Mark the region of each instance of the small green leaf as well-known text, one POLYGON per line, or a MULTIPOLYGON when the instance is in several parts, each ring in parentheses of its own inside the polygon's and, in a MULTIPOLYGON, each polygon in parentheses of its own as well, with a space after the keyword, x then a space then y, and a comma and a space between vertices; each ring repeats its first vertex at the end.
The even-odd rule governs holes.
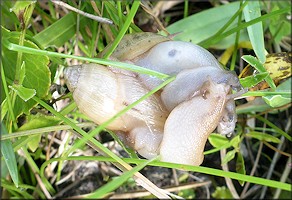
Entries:
POLYGON ((212 132, 208 138, 208 139, 210 143, 213 147, 218 148, 228 143, 229 143, 229 141, 225 136, 218 134, 213 134, 212 132))
MULTIPOLYGON (((263 100, 269 105, 272 107, 279 107, 285 105, 289 103, 291 103, 291 94, 289 95, 273 95, 263 96, 263 100)), ((282 83, 277 87, 275 91, 281 92, 285 92, 286 91, 291 92, 291 78, 289 78, 289 79, 282 83)))
POLYGON ((269 134, 264 133, 260 132, 253 131, 245 135, 248 137, 251 137, 259 140, 262 141, 277 143, 280 143, 280 139, 277 138, 269 134))
POLYGON ((17 15, 19 15, 20 12, 25 9, 30 5, 36 2, 37 1, 16 1, 14 5, 10 10, 12 11, 17 15))
MULTIPOLYGON (((1 152, 4 158, 4 160, 9 171, 11 177, 16 187, 18 187, 19 181, 18 177, 18 173, 17 164, 14 151, 10 140, 4 140, 6 141, 1 141, 1 152)), ((1 121, 1 135, 3 135, 8 134, 5 126, 1 121)))
POLYGON ((39 135, 30 136, 29 141, 27 144, 29 149, 33 152, 34 152, 38 149, 39 145, 39 144, 41 140, 42 135, 39 134, 39 135))
MULTIPOLYGON (((243 61, 244 60, 256 69, 258 72, 263 73, 267 72, 264 66, 259 60, 254 57, 249 55, 244 55, 246 56, 242 56, 243 61)), ((266 81, 272 89, 276 89, 276 87, 273 81, 270 76, 267 76, 265 79, 266 81)))
POLYGON ((232 160, 235 156, 236 152, 234 148, 233 150, 232 150, 228 152, 227 153, 225 157, 224 157, 222 161, 222 165, 226 164, 227 163, 232 160))
MULTIPOLYGON (((239 152, 237 152, 236 168, 236 172, 241 174, 246 175, 245 164, 244 159, 241 153, 239 152)), ((245 182, 246 181, 238 180, 241 186, 243 186, 245 182)))
POLYGON ((33 89, 26 88, 21 85, 12 85, 14 86, 10 86, 8 87, 15 91, 20 98, 26 102, 36 95, 36 91, 37 90, 33 89))
MULTIPOLYGON (((257 23, 247 27, 249 37, 253 47, 254 51, 261 63, 264 63, 266 59, 265 52, 264 38, 262 22, 257 23)), ((261 10, 259 1, 253 0, 255 1, 248 1, 247 5, 244 7, 243 12, 245 19, 246 23, 254 19, 261 17, 261 10)))
POLYGON ((241 139, 240 135, 236 135, 230 142, 231 144, 234 148, 238 148, 241 141, 241 139))
POLYGON ((254 86, 265 79, 268 75, 270 73, 266 72, 262 72, 264 73, 259 73, 254 75, 243 78, 240 79, 240 81, 241 85, 245 88, 246 87, 252 87, 254 86))

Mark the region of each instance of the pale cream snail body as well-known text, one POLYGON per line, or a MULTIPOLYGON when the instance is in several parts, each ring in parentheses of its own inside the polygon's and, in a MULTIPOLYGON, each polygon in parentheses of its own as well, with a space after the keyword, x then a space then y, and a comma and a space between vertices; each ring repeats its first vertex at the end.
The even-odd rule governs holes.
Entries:
MULTIPOLYGON (((162 161, 193 165, 200 165, 203 160, 204 147, 208 137, 216 128, 218 132, 225 135, 233 132, 237 119, 234 100, 231 94, 232 89, 237 91, 242 89, 238 79, 235 73, 224 70, 213 56, 206 50, 196 45, 187 42, 173 41, 169 38, 152 33, 139 33, 125 36, 111 57, 111 59, 130 63, 170 75, 176 75, 176 79, 158 92, 143 101, 110 124, 107 128, 116 132, 128 145, 132 147, 143 157, 150 158, 160 154, 162 161)), ((84 64, 77 66, 72 66, 65 69, 64 76, 69 90, 73 93, 73 97, 80 111, 92 119, 95 123, 100 124, 111 118, 121 110, 140 98, 162 82, 159 78, 95 64, 84 64)))

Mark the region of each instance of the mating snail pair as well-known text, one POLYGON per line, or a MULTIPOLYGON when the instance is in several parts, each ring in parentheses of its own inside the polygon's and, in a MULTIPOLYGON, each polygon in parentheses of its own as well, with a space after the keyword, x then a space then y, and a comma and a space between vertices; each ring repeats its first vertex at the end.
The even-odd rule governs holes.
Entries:
MULTIPOLYGON (((234 72, 224 70, 213 56, 206 50, 189 42, 173 41, 169 38, 152 33, 138 33, 125 36, 111 57, 111 59, 129 63, 170 75, 176 75, 176 79, 161 90, 143 101, 107 126, 107 128, 116 132, 126 144, 135 149, 139 154, 148 159, 160 154, 162 161, 193 165, 200 165, 203 161, 203 155, 204 147, 208 137, 216 128, 218 132, 225 135, 233 132, 237 118, 235 107, 234 97, 231 93, 232 89, 238 91, 242 89, 237 76, 234 72)), ((139 99, 161 83, 160 79, 147 75, 95 64, 84 64, 66 68, 64 74, 67 86, 73 94, 73 98, 81 112, 98 124, 105 122, 127 106, 139 99)))

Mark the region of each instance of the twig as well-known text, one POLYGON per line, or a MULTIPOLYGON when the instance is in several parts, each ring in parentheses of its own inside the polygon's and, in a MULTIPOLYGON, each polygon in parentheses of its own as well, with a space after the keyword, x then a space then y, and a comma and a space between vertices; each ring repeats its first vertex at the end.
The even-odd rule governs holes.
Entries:
MULTIPOLYGON (((254 162, 253 167, 251 171, 250 176, 253 176, 254 175, 256 170, 258 166, 259 160, 262 153, 263 142, 260 142, 259 149, 258 147, 258 152, 256 158, 254 162)), ((245 196, 250 184, 248 181, 245 185, 243 190, 240 196, 241 199, 245 196)))
POLYGON ((270 144, 264 141, 262 142, 271 149, 285 156, 290 157, 291 157, 291 154, 284 152, 276 148, 270 144))
MULTIPOLYGON (((270 166, 266 179, 270 179, 272 175, 273 171, 280 156, 281 155, 277 152, 276 151, 274 155, 271 163, 270 166)), ((267 189, 267 186, 264 186, 262 189, 260 197, 260 199, 264 199, 267 189)), ((280 149, 282 149, 284 143, 285 137, 283 136, 281 136, 281 142, 279 143, 277 148, 280 149)))
POLYGON ((73 7, 61 1, 53 0, 51 0, 54 4, 64 7, 70 10, 86 17, 97 21, 101 23, 112 24, 113 24, 113 21, 109 19, 101 17, 87 13, 73 7))
MULTIPOLYGON (((233 197, 233 198, 238 199, 239 199, 239 196, 233 184, 231 179, 227 177, 224 177, 228 188, 230 191, 233 197)), ((226 149, 221 149, 220 152, 221 159, 223 159, 226 155, 226 149)), ((222 164, 222 169, 225 171, 229 171, 228 165, 226 164, 222 164)))
MULTIPOLYGON (((270 166, 266 179, 270 179, 271 177, 277 162, 280 156, 279 152, 276 151, 274 155, 271 163, 270 166)), ((284 145, 285 137, 282 135, 280 140, 282 141, 278 144, 277 149, 281 150, 282 149, 284 145)), ((264 186, 262 189, 260 199, 263 199, 265 196, 267 190, 267 186, 264 186)), ((286 132, 291 126, 291 118, 289 118, 287 124, 285 128, 286 132)))
MULTIPOLYGON (((289 174, 291 170, 291 166, 288 165, 291 165, 291 156, 290 156, 286 163, 284 171, 280 179, 281 182, 286 182, 286 180, 289 176, 289 174)), ((278 199, 280 195, 281 191, 281 189, 277 189, 273 197, 273 199, 278 199)))
MULTIPOLYGON (((263 143, 262 141, 261 141, 259 146, 257 155, 255 160, 253 164, 252 170, 251 171, 250 176, 253 176, 255 173, 258 166, 259 160, 262 153, 263 143)), ((250 185, 250 184, 251 183, 247 182, 244 187, 243 191, 241 193, 240 198, 243 198, 244 195, 246 195, 246 193, 250 185)), ((264 130, 263 133, 265 133, 266 125, 266 123, 264 123, 263 128, 264 126, 264 130)), ((255 122, 254 119, 253 117, 253 122, 255 122)))

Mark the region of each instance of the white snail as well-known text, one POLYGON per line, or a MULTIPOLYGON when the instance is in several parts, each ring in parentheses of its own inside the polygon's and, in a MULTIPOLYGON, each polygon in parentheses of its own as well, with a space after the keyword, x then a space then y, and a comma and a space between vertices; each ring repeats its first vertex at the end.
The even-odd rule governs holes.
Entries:
MULTIPOLYGON (((162 161, 193 165, 200 165, 203 160, 204 147, 208 137, 217 127, 218 132, 225 135, 233 132, 237 118, 235 111, 235 104, 230 89, 240 90, 242 88, 235 73, 224 70, 213 56, 203 48, 188 42, 172 41, 170 38, 151 33, 139 33, 126 35, 110 58, 125 62, 130 62, 143 67, 171 75, 177 75, 176 79, 165 87, 162 91, 154 94, 117 119, 107 127, 117 133, 128 145, 133 147, 142 157, 151 158, 160 153, 162 161)), ((159 78, 95 64, 84 64, 66 68, 64 74, 67 85, 79 109, 96 123, 100 124, 111 118, 119 111, 140 98, 162 82, 159 78)))

